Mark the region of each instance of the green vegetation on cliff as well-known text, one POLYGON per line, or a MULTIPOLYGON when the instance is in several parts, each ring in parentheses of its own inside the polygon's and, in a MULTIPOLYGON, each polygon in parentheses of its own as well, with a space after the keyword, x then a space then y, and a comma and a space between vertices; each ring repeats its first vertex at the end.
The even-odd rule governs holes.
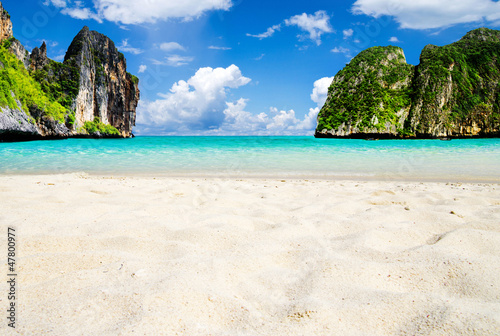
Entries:
POLYGON ((117 50, 113 41, 103 34, 84 27, 73 40, 67 52, 63 63, 53 61, 47 57, 47 44, 44 42, 29 53, 23 45, 13 37, 12 26, 8 13, 4 10, 0 18, 2 29, 0 40, 0 108, 0 140, 25 140, 51 138, 64 138, 76 136, 123 137, 132 136, 132 128, 135 124, 136 116, 135 112, 140 96, 137 77, 127 73, 125 56, 117 50))
POLYGON ((129 76, 134 84, 137 85, 139 84, 139 78, 136 76, 127 72, 127 76, 129 76))
POLYGON ((84 127, 83 127, 86 132, 87 133, 91 135, 99 134, 104 135, 120 135, 120 132, 114 127, 110 125, 103 124, 98 117, 96 117, 93 122, 85 122, 84 127))
POLYGON ((391 124, 397 123, 399 111, 409 105, 411 92, 407 80, 413 75, 413 66, 407 64, 402 49, 391 46, 388 47, 373 47, 362 52, 357 56, 342 70, 336 76, 329 90, 329 99, 321 111, 318 120, 318 130, 339 128, 343 124, 350 124, 357 127, 362 133, 374 128, 381 131, 387 122, 391 124))
POLYGON ((17 59, 8 49, 9 45, 12 41, 6 40, 0 47, 0 106, 9 108, 22 110, 29 114, 30 110, 36 108, 43 109, 50 118, 64 123, 65 118, 68 113, 67 109, 62 105, 53 97, 48 95, 43 91, 41 86, 29 73, 25 68, 22 62, 17 59))
POLYGON ((453 129, 455 125, 469 125, 474 121, 486 128, 500 124, 500 108, 499 104, 500 82, 500 32, 485 28, 481 28, 470 32, 460 40, 447 46, 439 47, 428 45, 422 52, 415 80, 415 94, 414 98, 415 106, 411 111, 410 118, 420 117, 417 125, 414 121, 413 125, 417 132, 424 133, 434 126, 437 120, 441 121, 447 129, 453 129))
POLYGON ((67 109, 71 109, 72 104, 74 100, 77 97, 79 89, 79 72, 73 59, 64 63, 56 62, 52 60, 49 60, 49 64, 45 65, 43 69, 31 71, 31 76, 38 82, 39 82, 43 91, 50 99, 59 103, 67 109))
POLYGON ((318 117, 317 135, 334 136, 350 136, 361 133, 383 134, 396 137, 483 136, 500 136, 500 31, 482 28, 468 32, 461 40, 443 47, 427 45, 422 52, 419 65, 415 67, 406 64, 402 50, 395 47, 375 47, 363 51, 336 75, 330 88, 328 98, 318 117))

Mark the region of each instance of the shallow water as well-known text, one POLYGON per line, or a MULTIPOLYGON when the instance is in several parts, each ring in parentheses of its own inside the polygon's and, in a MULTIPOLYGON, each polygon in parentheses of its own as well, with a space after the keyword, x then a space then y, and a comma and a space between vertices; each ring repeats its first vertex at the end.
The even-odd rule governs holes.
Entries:
POLYGON ((430 140, 390 140, 372 141, 345 139, 316 139, 312 137, 138 137, 131 139, 76 139, 11 143, 0 143, 0 174, 46 174, 80 172, 92 174, 114 174, 164 176, 273 177, 346 178, 401 180, 428 180, 500 182, 500 139, 459 139, 450 141, 430 140))

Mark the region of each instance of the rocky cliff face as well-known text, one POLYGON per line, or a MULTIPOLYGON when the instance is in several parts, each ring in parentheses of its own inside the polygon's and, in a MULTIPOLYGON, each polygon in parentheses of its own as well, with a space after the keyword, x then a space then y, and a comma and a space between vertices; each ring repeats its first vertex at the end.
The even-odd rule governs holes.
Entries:
POLYGON ((428 45, 423 50, 414 80, 414 94, 407 128, 417 137, 429 136, 434 137, 500 136, 500 31, 491 30, 482 28, 469 32, 460 40, 450 45, 439 47, 428 45))
POLYGON ((4 9, 2 4, 0 2, 0 42, 1 42, 12 37, 13 36, 12 23, 10 19, 10 16, 6 10, 4 9))
POLYGON ((0 4, 0 140, 20 140, 75 137, 130 137, 135 123, 135 112, 139 99, 138 78, 126 72, 126 60, 109 38, 86 27, 77 35, 70 46, 63 63, 59 63, 49 59, 45 42, 29 54, 19 41, 12 37, 12 25, 9 15, 0 4))
POLYGON ((79 70, 80 79, 78 96, 74 102, 74 107, 77 127, 83 126, 85 122, 99 120, 116 128, 122 136, 127 137, 131 135, 132 128, 135 124, 135 112, 139 99, 138 79, 126 72, 126 61, 123 55, 116 48, 113 42, 107 37, 95 31, 90 31, 88 27, 84 27, 74 39, 67 52, 64 63, 74 63, 79 70))
POLYGON ((318 116, 317 137, 409 137, 424 138, 445 137, 500 136, 500 31, 482 28, 470 32, 459 41, 443 47, 427 45, 422 52, 419 65, 414 68, 405 64, 402 57, 399 65, 394 63, 395 47, 373 48, 361 53, 347 66, 335 76, 328 99, 318 116), (378 71, 378 80, 369 79, 365 74, 371 71, 378 71), (393 73, 392 80, 383 73, 393 73), (373 57, 374 51, 380 57, 373 57))
POLYGON ((32 71, 42 70, 45 66, 49 65, 49 60, 47 56, 47 47, 45 41, 44 41, 41 46, 40 48, 36 47, 33 49, 30 58, 30 64, 29 66, 32 71))
POLYGON ((30 54, 25 48, 18 40, 14 39, 12 39, 11 44, 9 48, 9 51, 15 55, 17 59, 19 59, 23 64, 26 69, 28 69, 30 65, 30 54))

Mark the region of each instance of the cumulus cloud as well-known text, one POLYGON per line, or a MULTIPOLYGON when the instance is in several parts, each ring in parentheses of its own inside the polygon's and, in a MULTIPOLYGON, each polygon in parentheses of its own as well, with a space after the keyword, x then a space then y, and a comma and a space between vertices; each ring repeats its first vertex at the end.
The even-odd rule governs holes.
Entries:
POLYGON ((101 22, 105 20, 117 23, 126 24, 131 24, 152 23, 173 18, 178 18, 186 20, 190 20, 198 17, 209 11, 218 10, 229 10, 232 5, 231 0, 190 0, 186 1, 170 0, 150 0, 146 1, 128 0, 95 0, 91 1, 55 0, 46 0, 46 4, 50 3, 55 6, 63 9, 61 13, 80 19, 94 19, 101 22))
POLYGON ((310 109, 303 119, 297 118, 294 110, 285 111, 272 107, 269 114, 262 113, 258 116, 260 121, 264 122, 268 134, 281 135, 311 135, 316 127, 318 114, 327 99, 328 89, 333 81, 333 77, 324 77, 314 82, 312 92, 310 96, 312 101, 316 103, 316 107, 310 109))
POLYGON ((274 107, 270 107, 270 114, 269 121, 266 126, 267 130, 269 130, 276 134, 281 134, 288 130, 294 129, 299 124, 299 120, 295 116, 295 111, 293 110, 286 111, 280 110, 274 107))
POLYGON ((399 43, 401 42, 398 38, 393 36, 393 38, 392 36, 389 40, 389 42, 395 43, 399 43))
POLYGON ((316 42, 317 46, 321 44, 321 35, 325 33, 329 33, 334 32, 329 22, 330 18, 325 11, 321 10, 312 15, 304 13, 300 15, 293 16, 289 19, 285 20, 285 25, 294 25, 307 32, 308 32, 310 39, 316 42))
POLYGON ((224 115, 224 120, 219 128, 211 131, 212 134, 231 135, 263 135, 262 131, 266 129, 267 120, 266 119, 267 115, 263 113, 256 115, 249 112, 245 111, 248 99, 241 98, 235 102, 226 102, 226 109, 223 111, 224 115))
POLYGON ((321 109, 326 101, 328 93, 328 89, 333 81, 333 77, 324 77, 315 81, 314 84, 313 90, 310 96, 312 101, 316 103, 318 107, 310 108, 308 113, 298 126, 303 130, 308 130, 311 132, 316 128, 317 122, 317 117, 321 109))
POLYGON ((297 118, 294 110, 280 110, 275 107, 270 107, 267 113, 262 112, 256 115, 246 111, 245 110, 248 99, 240 99, 234 103, 228 102, 224 112, 225 118, 223 123, 219 128, 211 130, 204 134, 237 135, 305 135, 311 134, 316 126, 316 120, 319 110, 314 109, 310 109, 309 113, 302 119, 297 118))
POLYGON ((161 99, 150 102, 140 101, 137 124, 148 124, 165 132, 204 130, 214 127, 219 127, 225 119, 224 111, 227 107, 226 102, 226 97, 229 89, 233 89, 247 84, 252 80, 243 76, 239 68, 235 64, 225 68, 201 68, 187 81, 182 80, 175 83, 168 93, 160 95, 161 99))
POLYGON ((343 30, 343 34, 345 40, 346 39, 353 36, 354 30, 352 29, 346 29, 348 30, 343 30))
POLYGON ((147 70, 147 66, 145 65, 140 65, 138 71, 138 73, 143 73, 147 70))
POLYGON ((318 107, 322 107, 324 104, 327 98, 328 92, 328 90, 332 83, 333 79, 333 77, 324 77, 314 82, 314 87, 310 97, 312 101, 316 103, 318 107))
POLYGON ((298 117, 293 109, 289 110, 281 110, 275 107, 270 107, 268 111, 255 114, 246 110, 249 100, 241 97, 235 101, 226 101, 231 89, 236 89, 246 85, 252 80, 244 76, 236 65, 232 65, 226 68, 201 68, 187 81, 182 80, 175 83, 168 93, 161 94, 159 99, 155 101, 141 101, 138 108, 137 121, 139 128, 135 131, 139 134, 158 134, 162 135, 181 134, 212 135, 308 135, 312 134, 316 126, 317 115, 327 96, 328 88, 332 81, 331 77, 322 78, 314 82, 311 98, 318 106, 314 108, 310 108, 303 118, 298 117))
POLYGON ((401 0, 358 0, 353 4, 352 11, 356 14, 365 14, 376 18, 384 15, 393 17, 399 23, 402 28, 419 29, 427 29, 448 27, 456 24, 486 21, 494 22, 500 19, 500 2, 489 0, 444 0, 440 1, 430 0, 411 1, 401 0))
MULTIPOLYGON (((247 100, 242 98, 235 103, 227 103, 227 107, 224 111, 225 117, 223 124, 217 129, 210 131, 211 134, 242 135, 310 135, 314 132, 317 122, 317 116, 326 98, 327 93, 323 94, 325 84, 330 78, 322 78, 314 83, 314 88, 311 97, 319 106, 309 109, 308 113, 302 118, 296 116, 296 112, 293 109, 289 110, 281 110, 275 107, 270 107, 267 113, 263 112, 256 115, 245 111, 247 100)), ((331 82, 326 86, 326 93, 331 82)))

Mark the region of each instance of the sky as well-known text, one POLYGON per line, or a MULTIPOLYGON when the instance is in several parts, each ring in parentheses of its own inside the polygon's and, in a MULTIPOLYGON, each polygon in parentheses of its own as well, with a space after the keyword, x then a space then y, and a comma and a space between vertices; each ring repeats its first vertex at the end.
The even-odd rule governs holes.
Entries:
POLYGON ((343 1, 321 0, 298 1, 256 0, 53 0, 10 0, 1 2, 12 18, 14 35, 29 51, 46 41, 50 58, 61 62, 72 40, 85 25, 111 38, 127 60, 127 70, 140 78, 141 99, 137 109, 135 135, 312 135, 316 126, 317 114, 326 100, 327 89, 336 73, 361 51, 369 47, 393 45, 403 48, 408 63, 418 65, 421 51, 426 44, 444 45, 457 41, 470 30, 481 27, 496 29, 500 26, 500 2, 489 0, 357 0, 343 1))

